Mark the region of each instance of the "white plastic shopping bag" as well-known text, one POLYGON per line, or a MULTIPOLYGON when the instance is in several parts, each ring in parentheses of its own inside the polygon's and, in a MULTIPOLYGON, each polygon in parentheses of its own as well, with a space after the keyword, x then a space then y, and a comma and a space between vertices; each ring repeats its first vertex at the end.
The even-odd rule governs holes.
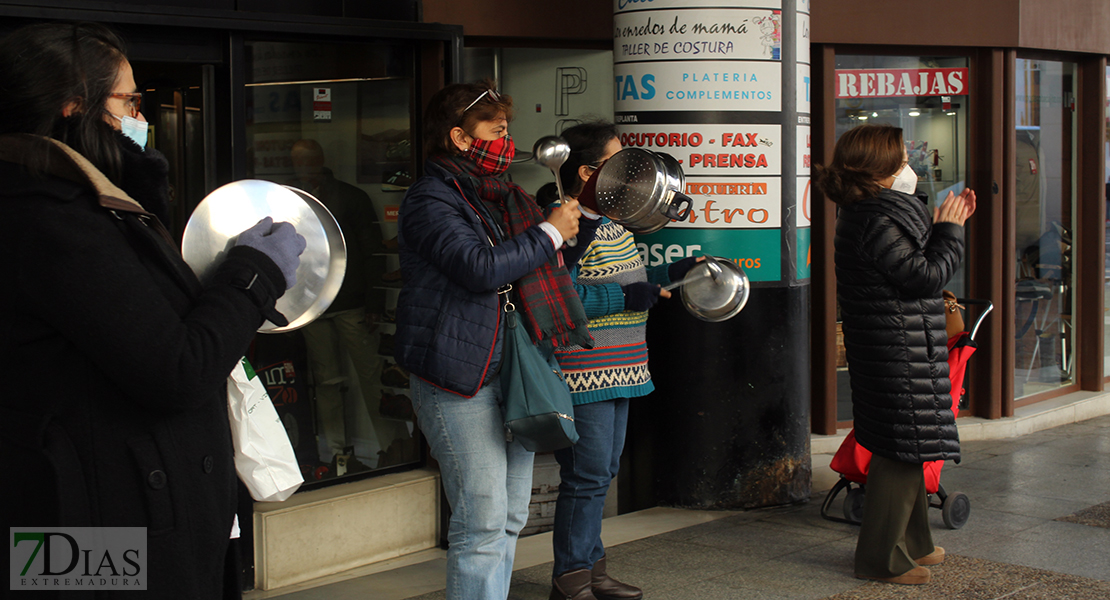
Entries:
POLYGON ((293 494, 304 481, 288 436, 262 382, 244 356, 228 378, 228 410, 235 452, 234 460, 237 473, 256 501, 283 501, 293 494))

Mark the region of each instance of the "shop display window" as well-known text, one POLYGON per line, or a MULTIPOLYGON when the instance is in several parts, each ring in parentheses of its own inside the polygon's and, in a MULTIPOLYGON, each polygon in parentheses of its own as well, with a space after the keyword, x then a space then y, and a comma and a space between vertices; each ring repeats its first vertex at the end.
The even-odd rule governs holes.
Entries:
POLYGON ((1076 65, 1065 62, 1017 59, 1015 68, 1016 182, 1015 192, 1016 294, 1014 371, 1016 399, 1059 388, 1074 382, 1074 366, 1072 321, 1075 283, 1072 265, 1072 236, 1076 194, 1075 105, 1076 65))
POLYGON ((246 100, 247 176, 300 188, 320 200, 336 217, 347 245, 347 269, 340 292, 325 314, 311 324, 290 332, 257 336, 250 356, 257 372, 262 375, 293 443, 308 489, 391 467, 419 463, 422 444, 415 426, 407 373, 393 359, 394 312, 401 283, 397 247, 397 209, 415 171, 415 62, 413 45, 405 43, 322 44, 256 41, 246 43, 247 89, 246 100))
MULTIPOLYGON (((941 203, 949 192, 959 193, 966 185, 968 169, 967 154, 968 132, 969 83, 968 57, 884 56, 838 55, 836 59, 835 85, 836 135, 863 124, 888 124, 902 129, 910 166, 918 176, 918 191, 926 193, 930 210, 941 203)), ((850 384, 840 328, 838 308, 837 420, 843 422, 852 420, 850 384)), ((966 288, 965 273, 963 265, 947 286, 958 296, 962 296, 966 288)), ((968 264, 966 252, 963 264, 968 264)))
MULTIPOLYGON (((1106 131, 1106 140, 1104 144, 1105 178, 1107 210, 1105 215, 1106 221, 1106 231, 1104 263, 1104 309, 1107 315, 1110 315, 1110 67, 1106 67, 1106 89, 1107 97, 1104 106, 1104 120, 1106 131)), ((1104 343, 1103 356, 1104 368, 1103 373, 1106 378, 1110 380, 1110 327, 1104 327, 1104 343)))

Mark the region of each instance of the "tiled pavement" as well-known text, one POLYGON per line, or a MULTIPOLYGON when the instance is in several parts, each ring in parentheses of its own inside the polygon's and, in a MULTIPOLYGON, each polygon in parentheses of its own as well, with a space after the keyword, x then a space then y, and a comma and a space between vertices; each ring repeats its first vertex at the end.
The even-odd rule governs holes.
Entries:
MULTIPOLYGON (((606 520, 605 529, 610 574, 644 588, 647 599, 820 599, 853 600, 899 598, 1003 598, 1017 600, 1110 598, 1110 525, 1103 517, 1102 527, 1056 520, 1110 500, 1110 415, 1011 438, 963 442, 963 463, 945 465, 940 481, 949 492, 965 492, 972 502, 969 522, 959 530, 946 529, 939 510, 930 510, 935 542, 949 552, 947 563, 933 568, 934 581, 926 586, 900 586, 863 581, 851 576, 857 527, 822 519, 819 508, 831 481, 815 479, 813 499, 806 504, 744 512, 714 513, 660 508, 606 520)), ((282 595, 283 600, 399 599, 436 600, 443 598, 443 560, 440 554, 431 560, 385 572, 282 595)), ((522 539, 510 598, 514 600, 545 600, 550 590, 550 533, 522 539)), ((1094 516, 1110 514, 1103 506, 1094 516)))

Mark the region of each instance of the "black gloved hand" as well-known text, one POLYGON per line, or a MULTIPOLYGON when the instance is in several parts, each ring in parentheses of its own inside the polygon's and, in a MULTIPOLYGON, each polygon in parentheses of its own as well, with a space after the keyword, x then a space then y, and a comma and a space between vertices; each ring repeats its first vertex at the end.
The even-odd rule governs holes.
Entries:
POLYGON ((296 282, 296 271, 300 263, 300 256, 306 248, 306 241, 304 237, 297 233, 293 225, 287 222, 274 223, 272 217, 265 217, 255 225, 239 234, 235 246, 243 245, 253 248, 263 253, 273 261, 281 271, 285 280, 286 289, 292 288, 296 282))
POLYGON ((687 257, 669 265, 668 268, 668 275, 672 283, 673 282, 677 282, 684 278, 690 269, 694 267, 700 257, 687 257))
POLYGON ((627 285, 621 286, 625 299, 625 310, 638 311, 647 311, 655 305, 659 298, 661 286, 647 282, 636 282, 627 285))

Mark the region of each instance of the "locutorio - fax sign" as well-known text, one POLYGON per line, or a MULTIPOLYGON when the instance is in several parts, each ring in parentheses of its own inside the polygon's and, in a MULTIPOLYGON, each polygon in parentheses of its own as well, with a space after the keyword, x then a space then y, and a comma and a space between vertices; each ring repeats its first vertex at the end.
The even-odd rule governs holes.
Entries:
POLYGON ((14 591, 57 590, 147 590, 147 543, 146 528, 137 527, 69 528, 49 528, 9 527, 9 589, 14 591))

